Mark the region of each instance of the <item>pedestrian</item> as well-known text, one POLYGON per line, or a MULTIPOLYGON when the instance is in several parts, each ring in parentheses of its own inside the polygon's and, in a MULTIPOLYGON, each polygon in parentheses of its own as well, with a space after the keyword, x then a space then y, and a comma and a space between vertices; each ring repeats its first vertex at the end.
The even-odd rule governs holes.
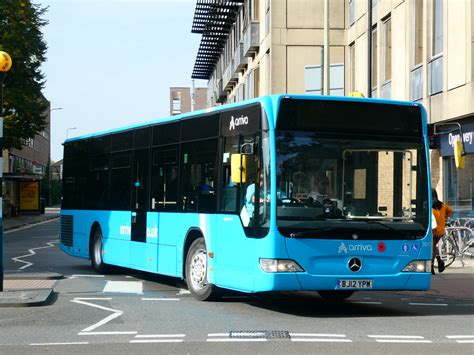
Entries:
POLYGON ((443 272, 445 268, 444 262, 441 258, 439 253, 438 244, 440 240, 445 233, 445 227, 447 218, 453 214, 453 210, 447 205, 438 199, 438 195, 435 189, 432 189, 432 213, 435 218, 436 222, 436 226, 433 230, 433 243, 432 262, 431 273, 435 275, 434 268, 434 259, 436 258, 438 265, 438 269, 439 273, 443 272))

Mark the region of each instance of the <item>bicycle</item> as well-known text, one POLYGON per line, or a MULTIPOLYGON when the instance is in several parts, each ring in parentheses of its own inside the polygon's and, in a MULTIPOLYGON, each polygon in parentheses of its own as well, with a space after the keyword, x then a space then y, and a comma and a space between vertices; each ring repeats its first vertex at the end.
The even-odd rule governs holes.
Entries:
POLYGON ((438 245, 440 256, 444 262, 446 267, 450 266, 458 256, 464 268, 464 256, 474 257, 474 253, 470 252, 469 249, 474 247, 474 234, 472 229, 462 226, 453 226, 451 227, 446 227, 446 232, 441 239, 438 245))

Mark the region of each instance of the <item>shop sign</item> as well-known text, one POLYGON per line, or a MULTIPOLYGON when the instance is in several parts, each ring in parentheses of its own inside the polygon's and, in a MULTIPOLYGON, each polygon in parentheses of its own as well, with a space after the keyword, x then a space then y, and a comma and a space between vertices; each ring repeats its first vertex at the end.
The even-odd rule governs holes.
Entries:
MULTIPOLYGON (((441 156, 454 156, 454 141, 461 138, 460 133, 458 129, 454 129, 455 127, 453 124, 453 130, 448 133, 440 133, 440 150, 441 156)), ((464 149, 467 154, 474 153, 474 122, 464 123, 460 122, 462 129, 462 137, 464 144, 464 149)))

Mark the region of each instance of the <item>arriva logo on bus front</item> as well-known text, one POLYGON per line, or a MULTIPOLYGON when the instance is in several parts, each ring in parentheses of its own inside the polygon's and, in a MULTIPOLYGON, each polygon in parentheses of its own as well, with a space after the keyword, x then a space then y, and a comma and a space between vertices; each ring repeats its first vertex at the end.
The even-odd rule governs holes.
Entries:
POLYGON ((353 244, 346 246, 342 241, 338 248, 338 252, 339 254, 344 253, 357 251, 358 252, 362 251, 363 252, 372 252, 373 249, 371 245, 357 244, 353 244))
POLYGON ((229 126, 229 130, 235 130, 235 127, 238 126, 243 125, 247 125, 249 121, 248 116, 243 116, 237 117, 231 116, 230 124, 229 126))

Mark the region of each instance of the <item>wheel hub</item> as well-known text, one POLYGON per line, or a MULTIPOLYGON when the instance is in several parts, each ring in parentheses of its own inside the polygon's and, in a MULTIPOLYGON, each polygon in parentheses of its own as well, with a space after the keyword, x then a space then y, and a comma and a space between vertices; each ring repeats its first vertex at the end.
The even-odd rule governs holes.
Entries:
POLYGON ((190 266, 191 280, 194 289, 203 289, 206 285, 207 263, 207 259, 206 254, 204 250, 198 250, 193 256, 192 261, 190 266))

